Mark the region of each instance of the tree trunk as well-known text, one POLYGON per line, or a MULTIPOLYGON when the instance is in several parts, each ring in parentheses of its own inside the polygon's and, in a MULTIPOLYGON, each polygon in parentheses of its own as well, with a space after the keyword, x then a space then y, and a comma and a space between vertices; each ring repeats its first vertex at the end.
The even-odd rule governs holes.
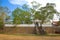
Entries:
POLYGON ((37 21, 35 24, 35 33, 38 34, 45 34, 46 33, 43 28, 42 26, 43 22, 43 20, 40 24, 40 28, 39 25, 39 23, 37 21))
POLYGON ((40 23, 40 30, 39 28, 40 34, 42 34, 43 35, 47 33, 45 32, 42 26, 43 23, 40 23))
POLYGON ((39 30, 39 26, 38 22, 36 23, 35 24, 35 32, 36 34, 40 34, 39 30))
POLYGON ((38 25, 37 27, 36 25, 36 34, 40 34, 39 29, 38 25))

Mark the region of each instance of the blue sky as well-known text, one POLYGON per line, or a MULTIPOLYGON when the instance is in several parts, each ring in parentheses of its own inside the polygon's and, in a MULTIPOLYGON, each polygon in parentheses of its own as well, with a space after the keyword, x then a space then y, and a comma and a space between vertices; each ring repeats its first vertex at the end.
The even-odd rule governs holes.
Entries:
POLYGON ((17 6, 11 4, 11 2, 10 4, 8 0, 2 0, 1 6, 2 5, 4 7, 8 7, 11 11, 15 9, 17 6))
MULTIPOLYGON (((11 11, 15 9, 16 7, 20 7, 24 4, 28 4, 31 8, 31 3, 33 0, 2 0, 2 6, 4 6, 8 7, 11 11)), ((56 8, 59 12, 60 10, 60 0, 34 0, 35 1, 41 4, 43 5, 41 6, 45 6, 47 2, 48 3, 55 3, 56 5, 55 9, 56 8)), ((1 2, 1 0, 0 0, 0 4, 1 2)))
MULTIPOLYGON (((7 7, 11 10, 9 11, 13 11, 15 8, 20 7, 24 4, 20 4, 20 5, 10 3, 9 0, 2 0, 1 6, 6 7, 7 7)), ((1 2, 1 1, 0 0, 0 2, 1 2)))
MULTIPOLYGON (((27 3, 28 2, 23 2, 25 3, 21 2, 22 3, 18 5, 17 3, 15 4, 11 3, 11 1, 9 0, 0 0, 1 5, 0 6, 7 7, 11 12, 18 7, 22 8, 22 5, 27 3)), ((11 16, 12 14, 11 13, 7 14, 11 16)), ((13 2, 14 2, 14 1, 13 0, 13 2)))

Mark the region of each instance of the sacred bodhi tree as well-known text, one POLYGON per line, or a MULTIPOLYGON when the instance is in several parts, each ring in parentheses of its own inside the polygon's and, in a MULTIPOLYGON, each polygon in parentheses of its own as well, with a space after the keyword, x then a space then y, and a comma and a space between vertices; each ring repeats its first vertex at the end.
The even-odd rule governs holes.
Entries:
MULTIPOLYGON (((40 34, 45 34, 45 32, 44 29, 42 28, 42 25, 44 22, 49 19, 52 19, 54 14, 57 13, 56 9, 54 8, 55 7, 55 4, 54 3, 47 3, 46 6, 43 7, 40 7, 38 6, 39 4, 36 5, 33 5, 33 9, 32 9, 34 12, 32 14, 35 14, 33 15, 34 19, 38 19, 42 21, 40 22, 40 30, 39 27, 36 28, 38 29, 37 34, 41 33, 40 34), (37 7, 39 7, 38 9, 37 7), (36 9, 35 8, 36 8, 36 9), (36 9, 37 9, 37 10, 36 9)), ((36 2, 35 2, 36 3, 36 2)))

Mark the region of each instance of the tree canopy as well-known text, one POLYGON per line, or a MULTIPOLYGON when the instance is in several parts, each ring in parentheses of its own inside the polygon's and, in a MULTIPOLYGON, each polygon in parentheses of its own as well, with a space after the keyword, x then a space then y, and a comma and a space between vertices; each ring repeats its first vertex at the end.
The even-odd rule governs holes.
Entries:
POLYGON ((31 23, 30 17, 30 13, 27 11, 25 11, 19 8, 17 8, 12 12, 13 18, 14 16, 13 23, 16 24, 14 23, 18 24, 27 23, 31 23))
MULTIPOLYGON (((54 18, 53 17, 53 15, 57 13, 56 9, 54 8, 55 4, 53 3, 47 3, 46 6, 41 7, 36 5, 40 5, 41 4, 31 5, 34 7, 32 9, 33 13, 32 11, 33 16, 33 20, 36 19, 34 20, 39 19, 40 21, 40 30, 39 27, 36 26, 35 29, 36 27, 36 33, 39 34, 42 33, 40 34, 45 34, 44 29, 43 30, 42 25, 46 20, 54 18), (39 32, 40 32, 41 33, 39 33, 39 32)), ((32 2, 35 3, 37 2, 32 2)))
MULTIPOLYGON (((42 21, 45 21, 45 20, 52 19, 54 14, 57 13, 57 10, 54 8, 55 4, 54 3, 47 3, 46 6, 37 8, 37 10, 34 9, 32 9, 33 10, 32 14, 35 14, 33 15, 34 19, 38 19, 42 21), (35 11, 34 10, 35 10, 35 11)), ((37 4, 38 5, 38 4, 37 4)), ((36 6, 36 5, 35 6, 36 6)), ((38 7, 38 6, 37 6, 38 7)), ((34 8, 34 7, 33 8, 34 8)))

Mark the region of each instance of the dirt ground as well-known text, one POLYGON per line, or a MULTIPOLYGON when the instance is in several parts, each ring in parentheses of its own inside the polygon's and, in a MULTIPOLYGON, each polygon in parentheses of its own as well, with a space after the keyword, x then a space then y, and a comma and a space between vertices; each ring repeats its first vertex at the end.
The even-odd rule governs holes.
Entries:
POLYGON ((60 40, 60 36, 54 36, 56 37, 51 36, 53 37, 49 36, 20 36, 12 35, 0 34, 0 40, 60 40))

